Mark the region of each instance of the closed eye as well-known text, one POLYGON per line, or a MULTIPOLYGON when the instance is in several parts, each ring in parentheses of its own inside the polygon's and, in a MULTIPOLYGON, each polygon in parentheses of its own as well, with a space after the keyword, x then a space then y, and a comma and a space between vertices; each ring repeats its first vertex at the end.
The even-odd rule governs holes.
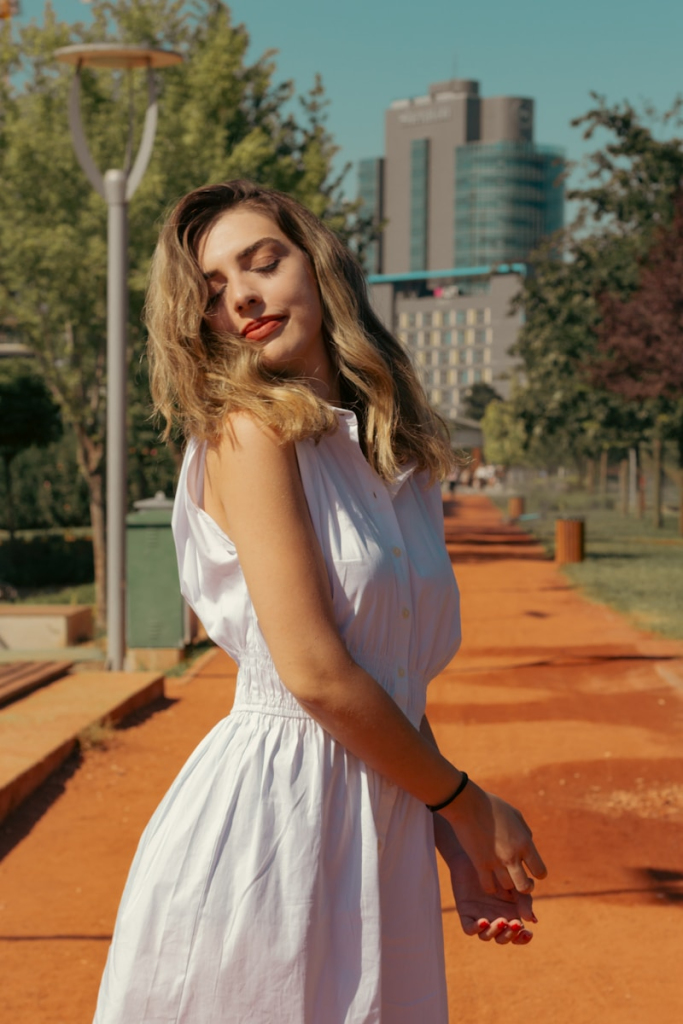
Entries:
POLYGON ((211 293, 206 303, 206 311, 211 310, 217 303, 223 294, 225 290, 225 286, 222 286, 218 291, 211 293))
POLYGON ((274 272, 278 267, 281 261, 279 258, 266 265, 258 267, 253 268, 254 271, 260 274, 267 275, 274 272))

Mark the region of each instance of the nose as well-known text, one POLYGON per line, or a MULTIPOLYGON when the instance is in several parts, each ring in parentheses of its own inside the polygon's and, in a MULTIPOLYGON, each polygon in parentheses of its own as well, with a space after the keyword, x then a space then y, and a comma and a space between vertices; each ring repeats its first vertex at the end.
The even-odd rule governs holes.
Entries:
POLYGON ((260 294, 253 286, 246 282, 242 285, 238 285, 233 296, 233 305, 234 309, 238 314, 243 315, 245 311, 259 304, 262 300, 260 294))

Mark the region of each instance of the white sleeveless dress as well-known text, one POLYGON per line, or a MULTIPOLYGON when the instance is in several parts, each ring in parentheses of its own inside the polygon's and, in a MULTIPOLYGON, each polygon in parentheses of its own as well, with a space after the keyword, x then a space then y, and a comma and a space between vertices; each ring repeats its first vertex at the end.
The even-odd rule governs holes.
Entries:
MULTIPOLYGON (((259 628, 233 544, 202 508, 205 445, 189 442, 172 515, 182 591, 211 636, 239 665, 234 707, 193 752, 142 835, 125 889, 99 995, 95 1024, 446 1024, 448 1017, 440 905, 431 814, 423 804, 364 765, 310 718, 280 681, 259 628)), ((297 455, 311 518, 326 561, 338 628, 353 658, 384 687, 416 727, 424 714, 427 682, 454 656, 460 641, 459 597, 444 541, 440 489, 409 468, 389 487, 372 471, 359 446, 355 415, 339 409, 339 431, 320 440, 297 443, 297 455)))

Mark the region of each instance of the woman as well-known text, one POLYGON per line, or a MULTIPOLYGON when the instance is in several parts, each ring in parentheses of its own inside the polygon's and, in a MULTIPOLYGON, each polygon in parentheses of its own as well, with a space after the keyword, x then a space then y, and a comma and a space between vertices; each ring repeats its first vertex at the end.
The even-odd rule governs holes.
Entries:
POLYGON ((196 190, 179 202, 162 231, 154 260, 147 307, 153 395, 168 424, 177 420, 189 438, 173 514, 182 590, 211 635, 240 664, 234 707, 192 754, 142 836, 123 897, 98 1004, 96 1023, 260 1024, 443 1024, 448 1018, 434 840, 449 863, 463 928, 481 938, 524 943, 532 937, 521 919, 533 920, 529 891, 545 870, 520 813, 476 785, 439 753, 424 715, 426 683, 454 656, 460 640, 458 594, 444 542, 438 479, 448 473, 453 457, 402 349, 369 309, 361 271, 348 251, 315 217, 290 197, 240 180, 196 190))

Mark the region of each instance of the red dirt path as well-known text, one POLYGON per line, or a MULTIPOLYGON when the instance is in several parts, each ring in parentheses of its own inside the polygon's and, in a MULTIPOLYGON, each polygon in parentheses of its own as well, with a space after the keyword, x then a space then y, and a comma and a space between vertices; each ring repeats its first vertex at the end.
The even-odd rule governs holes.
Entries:
MULTIPOLYGON (((485 498, 468 498, 447 521, 447 537, 463 595, 464 646, 456 661, 431 685, 430 717, 445 753, 475 777, 522 807, 552 873, 537 889, 536 909, 540 920, 533 943, 525 948, 488 946, 462 935, 443 873, 443 901, 452 1024, 655 1024, 683 1022, 683 758, 683 646, 639 633, 615 613, 582 599, 526 536, 504 525, 485 498)), ((232 704, 234 669, 226 656, 217 652, 190 681, 168 680, 167 698, 114 731, 106 749, 97 748, 70 762, 0 828, 0 986, 3 1024, 89 1024, 120 893, 139 836, 152 811, 192 748, 232 704)))

